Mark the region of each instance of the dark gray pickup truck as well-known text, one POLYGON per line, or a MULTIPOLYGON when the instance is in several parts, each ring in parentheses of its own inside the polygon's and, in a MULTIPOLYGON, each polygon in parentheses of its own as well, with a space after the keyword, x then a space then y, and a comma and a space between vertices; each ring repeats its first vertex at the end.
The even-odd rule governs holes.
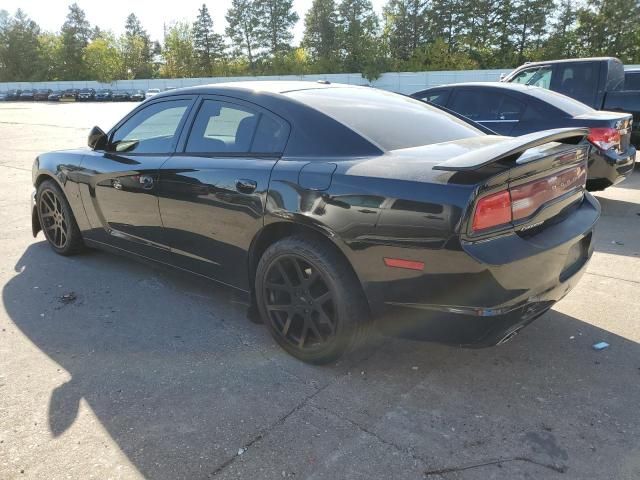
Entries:
POLYGON ((640 80, 637 79, 636 70, 631 70, 627 72, 626 78, 623 64, 619 59, 611 57, 572 59, 530 63, 522 65, 505 77, 502 81, 538 86, 558 92, 580 101, 598 110, 617 111, 633 114, 633 127, 631 141, 636 147, 640 146, 640 80))

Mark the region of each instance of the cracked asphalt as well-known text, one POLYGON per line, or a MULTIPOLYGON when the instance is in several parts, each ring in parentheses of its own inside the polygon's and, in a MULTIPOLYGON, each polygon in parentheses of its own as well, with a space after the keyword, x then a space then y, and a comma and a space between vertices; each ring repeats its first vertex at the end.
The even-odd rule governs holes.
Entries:
POLYGON ((425 343, 378 338, 367 349, 335 365, 315 368, 288 357, 273 343, 264 328, 245 319, 244 307, 230 292, 205 281, 105 253, 91 252, 70 258, 56 256, 41 236, 32 239, 29 215, 32 159, 40 152, 83 145, 89 130, 95 123, 107 129, 135 104, 73 104, 1 103, 0 108, 0 426, 0 479, 207 479, 523 479, 640 479, 640 194, 640 171, 618 186, 597 195, 604 211, 595 236, 596 252, 579 287, 507 345, 481 350, 466 350, 425 343), (610 348, 596 353, 591 346, 598 341, 608 341, 610 348))

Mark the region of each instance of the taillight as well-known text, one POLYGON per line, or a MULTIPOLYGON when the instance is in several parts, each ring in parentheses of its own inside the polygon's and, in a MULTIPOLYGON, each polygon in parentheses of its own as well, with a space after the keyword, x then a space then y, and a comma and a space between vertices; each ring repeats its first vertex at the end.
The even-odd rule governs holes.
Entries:
POLYGON ((605 151, 614 148, 619 148, 620 142, 621 141, 620 132, 614 128, 590 128, 587 138, 590 142, 599 148, 605 151))
POLYGON ((481 198, 476 204, 472 224, 472 230, 476 232, 508 224, 514 221, 521 220, 532 215, 545 204, 571 191, 585 186, 587 175, 586 165, 582 164, 534 181, 518 185, 481 198))
POLYGON ((476 206, 472 224, 472 230, 477 231, 482 230, 509 223, 512 219, 511 201, 511 197, 508 189, 500 192, 489 195, 479 200, 476 206))

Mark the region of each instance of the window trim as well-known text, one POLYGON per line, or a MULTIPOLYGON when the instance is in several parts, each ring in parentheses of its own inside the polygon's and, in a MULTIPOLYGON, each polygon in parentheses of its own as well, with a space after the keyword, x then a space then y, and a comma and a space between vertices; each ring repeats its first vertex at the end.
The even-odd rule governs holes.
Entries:
POLYGON ((178 101, 185 100, 190 101, 176 129, 176 134, 172 143, 172 150, 167 152, 158 152, 154 153, 148 152, 120 152, 104 149, 103 152, 113 155, 122 156, 152 156, 165 155, 170 156, 176 152, 187 120, 190 116, 197 96, 191 95, 175 95, 152 100, 149 103, 145 102, 133 110, 112 127, 107 134, 108 141, 106 145, 111 145, 113 137, 117 131, 128 121, 134 116, 145 109, 157 104, 173 101, 178 101))
POLYGON ((174 156, 187 157, 185 156, 211 158, 248 158, 255 159, 266 158, 270 159, 283 157, 285 151, 292 132, 292 127, 290 123, 279 115, 259 105, 233 97, 224 95, 203 94, 198 96, 188 117, 179 139, 174 156), (198 114, 206 100, 211 100, 238 106, 253 110, 262 115, 266 114, 287 127, 288 132, 282 148, 282 152, 186 152, 188 140, 190 136, 198 114))

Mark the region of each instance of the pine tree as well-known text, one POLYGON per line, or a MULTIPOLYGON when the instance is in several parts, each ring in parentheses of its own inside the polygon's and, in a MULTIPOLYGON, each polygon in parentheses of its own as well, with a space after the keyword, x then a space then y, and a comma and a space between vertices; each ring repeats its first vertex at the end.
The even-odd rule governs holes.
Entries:
POLYGON ((66 80, 80 80, 85 78, 86 74, 86 69, 83 60, 84 50, 90 40, 92 31, 89 23, 83 10, 76 3, 69 6, 69 11, 61 30, 62 40, 62 78, 66 80))
POLYGON ((527 51, 539 48, 542 44, 547 28, 548 17, 551 15, 554 7, 553 0, 517 0, 514 5, 512 20, 514 30, 517 55, 517 64, 524 63, 527 51))
POLYGON ((132 13, 128 15, 125 24, 125 30, 121 42, 123 62, 123 75, 127 78, 150 78, 153 69, 152 64, 151 39, 136 15, 132 13))
POLYGON ((336 29, 337 27, 337 14, 336 5, 334 0, 314 0, 311 7, 307 12, 305 18, 305 28, 302 45, 309 53, 312 61, 317 62, 329 63, 336 55, 337 49, 336 29))
POLYGON ((361 72, 373 56, 379 54, 377 47, 378 18, 374 11, 370 0, 342 0, 338 8, 338 41, 345 71, 350 72, 361 72))
POLYGON ((291 49, 291 42, 293 38, 292 28, 299 19, 298 15, 293 9, 293 0, 255 0, 254 4, 256 11, 258 21, 257 28, 258 39, 270 54, 274 56, 284 53, 291 49))
POLYGON ((413 54, 418 47, 424 44, 426 32, 426 20, 425 16, 427 3, 425 0, 389 0, 384 8, 383 13, 385 24, 385 34, 388 43, 389 53, 393 59, 408 60, 413 54))
POLYGON ((237 56, 245 56, 249 63, 250 68, 253 69, 255 65, 255 61, 260 48, 259 37, 259 21, 256 8, 253 0, 232 0, 231 7, 227 10, 226 18, 228 25, 226 29, 227 36, 231 39, 235 47, 233 52, 237 56))
POLYGON ((212 75, 213 67, 214 63, 223 57, 225 46, 222 36, 214 32, 213 27, 213 22, 206 5, 203 3, 192 29, 193 33, 193 38, 195 61, 200 73, 205 76, 212 75))

